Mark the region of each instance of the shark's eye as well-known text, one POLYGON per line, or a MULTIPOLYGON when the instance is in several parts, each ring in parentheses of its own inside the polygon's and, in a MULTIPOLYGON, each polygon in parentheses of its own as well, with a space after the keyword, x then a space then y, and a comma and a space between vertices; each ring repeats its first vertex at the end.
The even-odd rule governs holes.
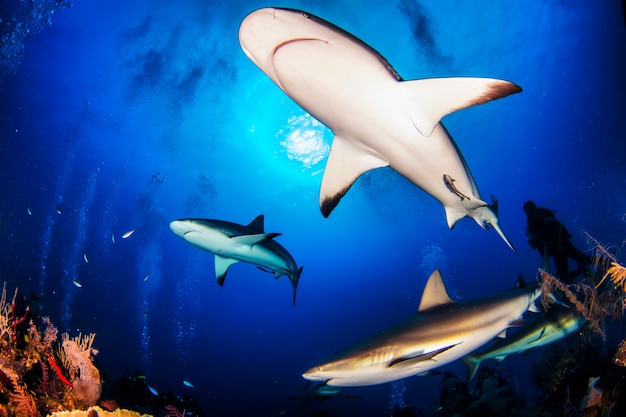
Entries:
POLYGON ((302 12, 302 16, 306 18, 308 18, 311 16, 306 12, 302 12))

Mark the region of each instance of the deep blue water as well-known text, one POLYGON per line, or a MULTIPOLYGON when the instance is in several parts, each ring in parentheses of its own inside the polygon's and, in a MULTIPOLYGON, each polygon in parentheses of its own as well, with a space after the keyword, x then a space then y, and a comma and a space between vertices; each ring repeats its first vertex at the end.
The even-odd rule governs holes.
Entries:
MULTIPOLYGON (((533 278, 542 260, 526 243, 523 204, 528 198, 557 211, 580 248, 587 249, 584 231, 604 243, 620 246, 626 237, 626 76, 626 33, 620 0, 429 1, 295 1, 270 4, 303 9, 341 26, 377 49, 405 79, 451 76, 499 77, 520 84, 524 92, 484 105, 459 111, 442 119, 461 149, 484 196, 496 195, 500 202, 500 224, 520 253, 511 252, 493 231, 484 231, 467 217, 449 231, 441 204, 388 168, 362 176, 327 220, 319 213, 318 191, 332 135, 283 94, 242 52, 236 37, 240 21, 251 11, 269 4, 257 1, 103 1, 77 2, 53 16, 40 32, 25 37, 23 60, 0 83, 0 278, 23 294, 40 293, 45 312, 62 331, 95 333, 99 364, 112 379, 135 367, 145 373, 154 389, 193 394, 208 416, 299 416, 302 404, 284 399, 303 391, 302 372, 355 341, 415 313, 427 276, 439 267, 454 298, 467 300, 511 288, 519 272, 533 278), (214 279, 213 256, 189 245, 169 231, 169 221, 183 217, 204 217, 246 224, 263 212, 267 231, 283 233, 278 239, 304 268, 295 309, 291 304, 291 284, 244 264, 233 265, 223 288, 214 279), (137 230, 128 240, 120 237, 131 228, 137 230)), ((385 416, 390 402, 391 384, 344 390, 362 400, 337 399, 310 407, 337 415, 385 416)), ((434 408, 438 403, 440 376, 407 378, 404 401, 434 408)), ((530 402, 537 393, 528 376, 532 356, 506 359, 530 402)), ((458 361, 444 368, 461 375, 465 368, 458 361)))

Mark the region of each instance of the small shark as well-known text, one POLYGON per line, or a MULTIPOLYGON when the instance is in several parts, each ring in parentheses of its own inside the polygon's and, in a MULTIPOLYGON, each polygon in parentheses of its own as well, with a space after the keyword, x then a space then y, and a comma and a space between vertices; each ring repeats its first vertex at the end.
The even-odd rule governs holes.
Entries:
POLYGON ((328 400, 337 398, 358 399, 362 399, 362 397, 344 394, 339 387, 332 387, 320 382, 307 381, 304 392, 297 396, 287 397, 286 400, 294 400, 301 399, 304 401, 310 401, 323 402, 328 400))
POLYGON ((537 285, 516 288, 496 295, 471 301, 453 302, 449 297, 440 273, 437 269, 431 275, 424 290, 417 314, 356 343, 327 362, 310 369, 303 374, 304 379, 323 382, 331 386, 358 386, 379 384, 426 372, 465 356, 498 335, 503 335, 508 327, 518 325, 524 312, 535 308, 534 303, 542 291, 537 285))
POLYGON ((442 117, 455 111, 520 92, 522 88, 510 82, 496 79, 463 77, 426 79, 405 81, 377 51, 354 36, 329 22, 303 11, 278 8, 263 8, 250 13, 240 24, 239 39, 244 53, 280 88, 301 107, 335 133, 320 188, 320 208, 324 218, 328 216, 360 175, 375 168, 390 167, 438 200, 444 207, 449 228, 453 228, 457 221, 466 216, 472 217, 483 229, 492 226, 510 248, 515 250, 500 228, 497 216, 481 197, 465 159, 454 141, 440 121, 442 117), (454 177, 456 189, 468 198, 460 199, 448 189, 441 179, 444 174, 454 177))
POLYGON ((281 234, 264 232, 264 216, 260 215, 246 226, 220 220, 216 220, 189 218, 175 220, 170 223, 170 228, 174 233, 193 245, 199 248, 215 254, 215 272, 218 284, 222 286, 229 268, 233 264, 240 261, 256 265, 260 269, 274 273, 276 279, 283 275, 289 276, 293 289, 293 304, 295 305, 297 287, 303 267, 298 268, 296 262, 287 250, 273 239, 281 234))
POLYGON ((521 353, 533 348, 550 344, 577 332, 585 324, 585 319, 573 308, 553 307, 541 316, 523 327, 513 335, 505 339, 495 341, 493 345, 484 351, 470 353, 461 360, 468 367, 467 383, 472 380, 482 361, 489 359, 495 359, 499 362, 510 354, 521 353))

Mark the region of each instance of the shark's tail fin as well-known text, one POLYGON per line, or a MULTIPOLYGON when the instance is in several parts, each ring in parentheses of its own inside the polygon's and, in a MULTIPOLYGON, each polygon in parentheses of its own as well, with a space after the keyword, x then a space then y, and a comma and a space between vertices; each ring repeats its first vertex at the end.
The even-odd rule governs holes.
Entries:
POLYGON ((304 267, 300 267, 295 273, 289 275, 289 278, 292 284, 293 302, 294 307, 296 303, 296 296, 297 288, 299 281, 303 268, 304 267))
POLYGON ((499 224, 498 211, 498 202, 493 195, 491 196, 492 202, 489 206, 482 206, 468 213, 477 223, 477 224, 486 229, 490 226, 494 229, 511 250, 517 253, 517 251, 501 229, 499 224))
POLYGON ((466 383, 469 384, 474 377, 482 361, 480 357, 470 354, 460 359, 467 368, 467 376, 466 383))

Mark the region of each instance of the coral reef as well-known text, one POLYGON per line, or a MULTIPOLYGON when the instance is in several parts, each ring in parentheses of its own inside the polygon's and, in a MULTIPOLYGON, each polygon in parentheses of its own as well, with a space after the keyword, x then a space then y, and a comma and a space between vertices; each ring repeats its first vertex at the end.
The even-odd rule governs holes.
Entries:
POLYGON ((118 409, 114 411, 110 411, 102 410, 100 407, 96 406, 95 407, 91 407, 86 410, 63 411, 50 414, 48 417, 153 417, 148 414, 141 414, 134 411, 118 409))
POLYGON ((63 334, 61 347, 57 352, 64 366, 68 371, 74 395, 80 405, 86 407, 95 405, 100 397, 102 389, 99 372, 92 362, 92 357, 99 352, 91 347, 96 335, 93 333, 87 336, 80 334, 71 340, 68 334, 63 334))
POLYGON ((609 323, 622 324, 626 303, 626 269, 618 260, 618 255, 587 234, 591 243, 594 269, 578 282, 567 285, 544 271, 540 271, 540 279, 545 301, 549 293, 563 298, 587 319, 586 336, 583 342, 569 346, 564 344, 550 346, 543 352, 543 356, 533 365, 532 378, 535 384, 540 387, 544 394, 538 404, 539 408, 554 415, 576 416, 623 415, 626 411, 626 376, 624 368, 626 364, 626 339, 622 339, 616 348, 611 342, 607 328, 609 323))

